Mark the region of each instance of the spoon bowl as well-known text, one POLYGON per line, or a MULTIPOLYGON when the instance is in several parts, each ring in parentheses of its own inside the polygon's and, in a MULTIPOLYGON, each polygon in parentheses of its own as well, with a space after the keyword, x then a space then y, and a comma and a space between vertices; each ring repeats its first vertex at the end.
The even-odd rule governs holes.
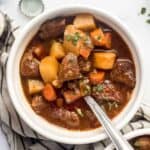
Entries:
POLYGON ((113 125, 110 120, 101 108, 95 101, 91 96, 87 96, 84 98, 86 102, 89 106, 97 118, 100 123, 101 123, 110 139, 111 139, 113 143, 117 149, 118 150, 133 150, 133 149, 129 143, 125 140, 121 134, 113 125))

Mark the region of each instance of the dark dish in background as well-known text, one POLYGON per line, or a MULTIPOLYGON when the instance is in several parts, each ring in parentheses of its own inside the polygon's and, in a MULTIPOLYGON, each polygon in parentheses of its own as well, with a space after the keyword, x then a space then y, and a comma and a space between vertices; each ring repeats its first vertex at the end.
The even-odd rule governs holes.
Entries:
POLYGON ((142 136, 135 138, 131 140, 130 141, 130 142, 135 149, 136 150, 150 150, 150 136, 149 135, 145 135, 143 136, 142 136))
MULTIPOLYGON (((150 150, 150 136, 148 135, 142 135, 144 136, 139 136, 130 140, 129 139, 129 143, 133 146, 134 150, 150 150)), ((117 149, 111 148, 115 150, 117 149)))
POLYGON ((50 122, 69 129, 87 130, 96 128, 100 126, 96 118, 83 99, 84 96, 89 95, 93 96, 104 109, 110 118, 112 118, 118 114, 125 107, 129 100, 136 83, 134 63, 129 48, 119 35, 110 27, 96 19, 91 14, 78 14, 80 15, 55 18, 52 20, 48 20, 43 24, 41 26, 38 33, 34 37, 27 47, 21 60, 20 65, 20 72, 23 89, 26 96, 34 111, 41 116, 50 122))

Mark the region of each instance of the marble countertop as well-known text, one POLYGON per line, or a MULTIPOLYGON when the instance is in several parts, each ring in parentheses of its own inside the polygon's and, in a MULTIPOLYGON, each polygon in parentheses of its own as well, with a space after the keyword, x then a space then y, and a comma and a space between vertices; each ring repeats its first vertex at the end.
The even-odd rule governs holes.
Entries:
MULTIPOLYGON (((144 57, 143 62, 145 65, 145 70, 146 76, 145 80, 147 80, 147 84, 145 87, 145 92, 143 100, 144 103, 149 103, 150 105, 150 98, 149 100, 150 94, 149 89, 150 81, 149 76, 150 78, 150 68, 147 66, 150 65, 150 24, 146 23, 146 20, 147 16, 145 15, 140 15, 141 6, 142 7, 146 7, 150 14, 150 0, 123 0, 125 1, 117 0, 102 0, 104 1, 96 0, 68 0, 70 1, 64 0, 59 0, 53 1, 47 0, 43 0, 45 5, 45 9, 49 9, 62 5, 69 5, 84 4, 100 8, 110 12, 115 15, 119 17, 130 29, 133 33, 137 40, 144 57)), ((7 13, 10 17, 16 21, 16 23, 22 27, 26 25, 30 20, 30 19, 26 17, 21 14, 18 8, 18 1, 20 0, 0 0, 0 10, 1 10, 7 13)), ((4 150, 9 150, 5 137, 0 130, 0 141, 1 149, 4 150)))

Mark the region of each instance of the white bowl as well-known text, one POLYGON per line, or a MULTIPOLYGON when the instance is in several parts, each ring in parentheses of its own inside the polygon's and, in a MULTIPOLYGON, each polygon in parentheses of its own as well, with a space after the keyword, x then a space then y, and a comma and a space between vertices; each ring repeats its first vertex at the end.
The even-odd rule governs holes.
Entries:
MULTIPOLYGON (((146 135, 150 136, 150 128, 146 128, 144 129, 138 129, 130 132, 124 135, 124 137, 128 140, 129 140, 142 136, 146 135)), ((105 149, 106 150, 114 150, 114 148, 113 144, 108 145, 105 149)))
POLYGON ((8 90, 14 106, 21 118, 33 129, 42 135, 50 139, 60 142, 70 144, 80 144, 91 143, 99 141, 104 139, 107 137, 102 128, 98 128, 93 130, 83 131, 74 131, 59 127, 53 124, 49 123, 45 120, 39 116, 34 113, 30 106, 25 97, 22 89, 19 71, 19 65, 21 57, 26 47, 32 38, 37 32, 41 24, 48 19, 54 18, 58 16, 69 15, 86 12, 93 14, 96 18, 102 21, 111 27, 120 34, 129 47, 131 51, 135 63, 136 69, 136 86, 134 90, 131 98, 129 102, 123 110, 118 116, 113 119, 113 123, 115 124, 118 129, 121 129, 124 125, 128 123, 133 116, 137 110, 142 99, 144 88, 143 76, 144 76, 142 60, 140 50, 137 45, 137 43, 131 34, 129 30, 121 21, 112 15, 100 9, 94 8, 90 6, 62 6, 64 7, 59 7, 55 9, 52 9, 42 14, 31 21, 25 27, 18 36, 13 46, 9 55, 7 67, 7 78, 8 90))

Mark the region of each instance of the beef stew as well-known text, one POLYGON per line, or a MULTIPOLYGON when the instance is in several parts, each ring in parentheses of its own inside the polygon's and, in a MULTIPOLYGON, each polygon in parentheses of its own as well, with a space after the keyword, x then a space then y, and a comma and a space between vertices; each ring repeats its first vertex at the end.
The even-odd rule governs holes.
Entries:
POLYGON ((28 101, 35 112, 51 123, 68 129, 83 130, 90 130, 99 127, 100 125, 96 118, 83 99, 84 96, 89 95, 93 96, 98 103, 103 108, 110 118, 112 118, 119 114, 126 105, 130 99, 131 95, 136 83, 135 68, 131 53, 128 47, 118 33, 117 33, 110 27, 95 18, 89 14, 79 14, 75 16, 61 17, 48 20, 42 24, 37 34, 33 38, 26 48, 20 63, 20 75, 23 89, 28 101))

